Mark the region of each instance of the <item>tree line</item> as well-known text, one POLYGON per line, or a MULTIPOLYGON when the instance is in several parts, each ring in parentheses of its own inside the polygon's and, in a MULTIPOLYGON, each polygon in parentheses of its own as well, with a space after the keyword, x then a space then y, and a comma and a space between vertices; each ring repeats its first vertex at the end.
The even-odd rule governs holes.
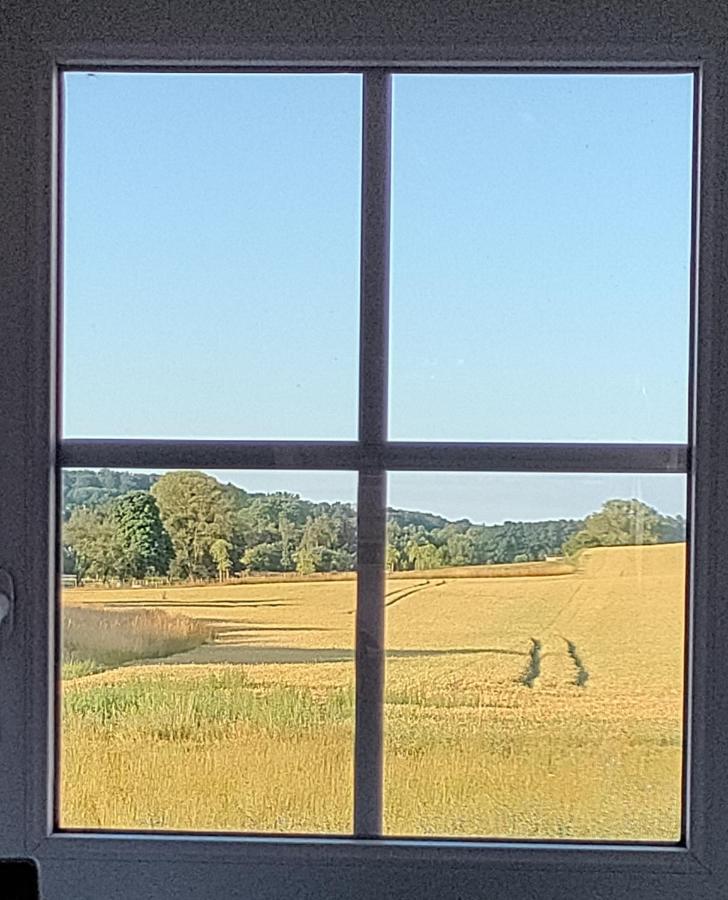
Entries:
MULTIPOLYGON (((68 470, 63 477, 63 572, 83 580, 129 581, 164 575, 174 580, 221 580, 244 573, 295 572, 301 574, 352 571, 356 563, 356 509, 351 503, 310 502, 291 492, 253 493, 198 471, 176 471, 161 476, 105 470, 68 470)), ((638 500, 609 500, 600 510, 582 520, 569 519, 480 525, 465 519, 453 521, 429 513, 394 509, 388 511, 387 567, 391 571, 532 561, 563 555, 572 556, 585 547, 684 541, 686 524, 682 518, 666 516, 638 500)))

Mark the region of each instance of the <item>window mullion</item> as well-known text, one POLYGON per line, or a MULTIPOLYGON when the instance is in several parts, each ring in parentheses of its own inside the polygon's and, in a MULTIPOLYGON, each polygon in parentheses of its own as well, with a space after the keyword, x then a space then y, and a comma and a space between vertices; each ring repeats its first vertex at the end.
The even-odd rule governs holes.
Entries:
POLYGON ((383 761, 384 625, 385 556, 386 538, 386 475, 382 467, 382 452, 387 430, 390 170, 391 142, 391 79, 388 71, 377 69, 365 72, 363 87, 361 282, 360 358, 359 381, 359 435, 361 454, 357 510, 358 522, 358 564, 356 638, 356 701, 354 831, 359 836, 377 836, 382 830, 383 761))
POLYGON ((371 467, 404 471, 558 472, 668 474, 688 472, 689 450, 685 444, 605 444, 585 443, 407 442, 401 441, 361 445, 355 441, 299 441, 95 439, 66 439, 58 446, 58 464, 65 468, 153 468, 354 470, 371 467))

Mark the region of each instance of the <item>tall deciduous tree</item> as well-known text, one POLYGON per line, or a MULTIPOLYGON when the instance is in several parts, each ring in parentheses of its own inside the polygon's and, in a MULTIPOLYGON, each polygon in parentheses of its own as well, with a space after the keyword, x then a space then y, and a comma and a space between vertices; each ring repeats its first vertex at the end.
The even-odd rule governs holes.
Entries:
POLYGON ((228 575, 232 566, 232 562, 230 556, 230 551, 232 547, 232 542, 222 539, 217 539, 211 544, 210 551, 211 556, 217 567, 219 579, 222 582, 228 575))
POLYGON ((216 564, 211 555, 211 545, 218 540, 231 541, 233 530, 233 506, 229 495, 215 478, 198 471, 179 471, 165 474, 153 485, 151 492, 159 507, 163 523, 171 538, 175 553, 175 573, 182 577, 209 577, 217 574, 216 564))
POLYGON ((92 509, 80 508, 73 512, 64 527, 63 538, 75 562, 76 572, 80 581, 90 578, 105 582, 111 579, 123 577, 121 561, 123 554, 117 528, 106 508, 92 509))

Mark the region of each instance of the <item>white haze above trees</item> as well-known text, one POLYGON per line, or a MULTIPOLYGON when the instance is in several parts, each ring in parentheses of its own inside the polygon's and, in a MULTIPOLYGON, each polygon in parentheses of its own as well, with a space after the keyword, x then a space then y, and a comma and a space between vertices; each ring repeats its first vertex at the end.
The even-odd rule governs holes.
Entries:
MULTIPOLYGON (((63 473, 63 573, 76 575, 79 580, 128 581, 163 575, 176 580, 222 580, 242 573, 281 572, 316 573, 354 570, 356 561, 356 508, 350 503, 310 502, 293 493, 251 493, 198 471, 174 471, 161 476, 126 472, 78 470, 63 473)), ((452 566, 523 562, 573 554, 586 547, 673 542, 685 540, 685 523, 682 517, 670 517, 635 499, 614 499, 583 520, 567 519, 482 525, 464 519, 453 522, 434 514, 404 510, 389 510, 387 565, 390 570, 425 569, 452 566)))

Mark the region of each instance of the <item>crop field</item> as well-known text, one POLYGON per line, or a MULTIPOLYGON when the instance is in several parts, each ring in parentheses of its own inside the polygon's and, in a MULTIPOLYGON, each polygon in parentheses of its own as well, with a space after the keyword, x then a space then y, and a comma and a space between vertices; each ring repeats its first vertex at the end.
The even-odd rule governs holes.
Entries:
MULTIPOLYGON (((608 548, 583 552, 574 571, 562 566, 536 574, 517 570, 504 577, 456 577, 436 571, 408 579, 391 578, 387 587, 387 679, 385 717, 385 831, 390 834, 620 840, 678 840, 680 829, 685 544, 608 548)), ((352 823, 354 581, 317 580, 149 589, 66 589, 64 615, 78 606, 113 613, 162 611, 168 633, 174 616, 189 617, 205 628, 174 627, 207 641, 165 658, 141 657, 99 672, 92 661, 76 660, 63 684, 60 820, 63 827, 347 833, 352 823)))

